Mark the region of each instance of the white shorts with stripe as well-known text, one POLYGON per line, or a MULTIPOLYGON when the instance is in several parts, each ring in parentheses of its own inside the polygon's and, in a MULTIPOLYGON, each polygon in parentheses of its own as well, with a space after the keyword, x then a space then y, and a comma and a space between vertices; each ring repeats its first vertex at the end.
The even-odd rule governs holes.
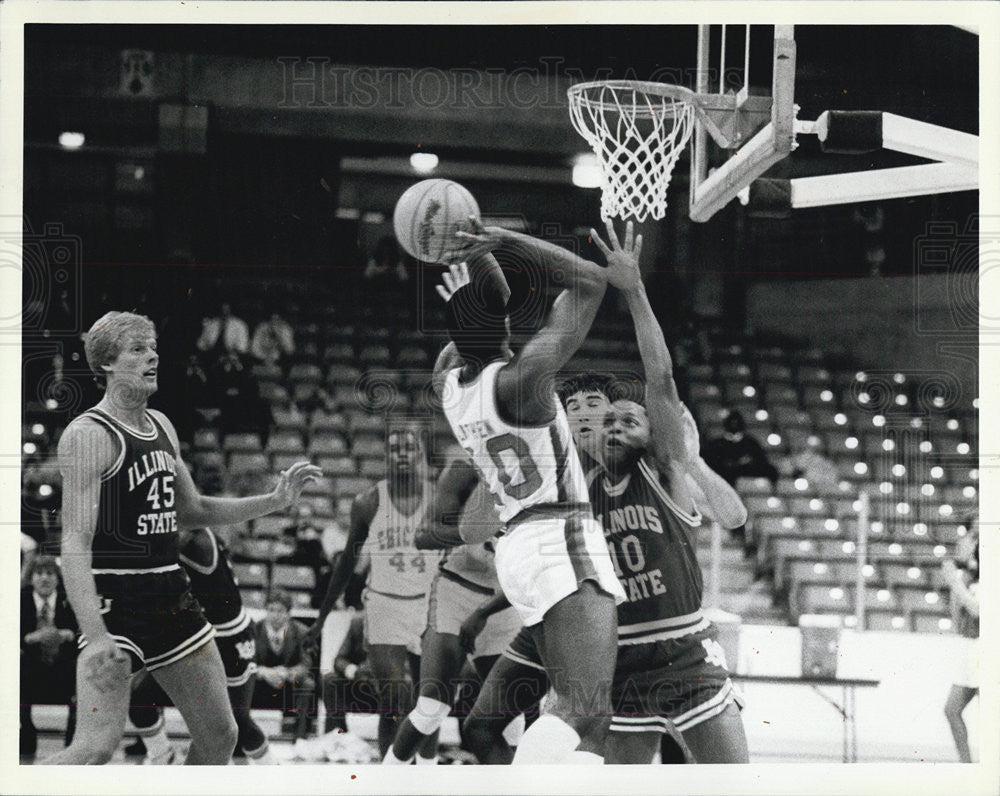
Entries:
MULTIPOLYGON (((459 576, 440 570, 431 584, 428 607, 428 629, 440 633, 458 635, 462 624, 476 607, 494 594, 492 590, 469 583, 460 582, 459 576)), ((520 616, 512 606, 491 615, 476 640, 473 658, 500 655, 522 627, 520 616)))
POLYGON ((550 608, 577 590, 583 581, 592 580, 601 589, 615 598, 617 605, 626 600, 625 594, 615 574, 600 524, 591 516, 579 511, 568 511, 565 515, 525 520, 513 526, 497 540, 495 560, 499 584, 512 605, 518 612, 525 626, 538 625, 550 608))
POLYGON ((421 639, 427 623, 427 596, 423 594, 410 597, 386 594, 367 588, 362 597, 365 608, 364 627, 365 646, 376 645, 405 646, 409 652, 419 656, 421 649, 421 639))

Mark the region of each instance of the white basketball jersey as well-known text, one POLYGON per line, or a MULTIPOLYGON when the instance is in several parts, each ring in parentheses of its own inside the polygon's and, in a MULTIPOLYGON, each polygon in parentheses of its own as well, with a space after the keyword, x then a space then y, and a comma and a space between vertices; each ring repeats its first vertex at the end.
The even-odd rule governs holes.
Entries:
POLYGON ((414 538, 431 494, 429 481, 423 484, 423 496, 413 513, 408 516, 400 512, 391 501, 388 491, 387 480, 378 481, 378 504, 375 515, 371 522, 364 548, 370 556, 370 568, 367 583, 368 587, 383 594, 405 597, 412 597, 426 594, 440 559, 439 551, 417 549, 414 545, 414 538))
POLYGON ((501 419, 496 404, 495 384, 498 372, 506 363, 498 360, 485 367, 479 376, 466 385, 459 385, 460 367, 448 372, 445 382, 445 414, 458 441, 469 454, 483 481, 495 498, 500 521, 507 522, 526 509, 544 506, 589 505, 587 486, 563 408, 555 396, 556 416, 551 422, 537 426, 515 426, 501 419))

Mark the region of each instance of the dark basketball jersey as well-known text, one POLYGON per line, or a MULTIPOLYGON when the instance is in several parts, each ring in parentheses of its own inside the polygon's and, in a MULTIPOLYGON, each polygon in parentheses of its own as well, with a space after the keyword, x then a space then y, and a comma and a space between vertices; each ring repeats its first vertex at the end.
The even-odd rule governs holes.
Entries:
POLYGON ((709 626, 701 611, 703 582, 690 529, 699 526, 702 519, 695 509, 693 514, 684 511, 669 495, 653 469, 641 459, 630 473, 617 485, 611 485, 604 474, 594 478, 590 486, 590 494, 595 515, 601 523, 614 567, 628 600, 618 606, 619 644, 635 644, 679 637, 709 626))
POLYGON ((244 612, 237 579, 231 565, 225 545, 209 528, 194 530, 180 551, 180 562, 190 579, 192 592, 200 604, 207 619, 216 628, 218 635, 228 635, 237 632, 250 623, 249 616, 244 612))
POLYGON ((81 415, 104 426, 118 443, 119 453, 115 461, 101 477, 98 517, 92 545, 92 568, 95 576, 161 572, 178 568, 178 534, 175 495, 176 451, 162 426, 148 412, 144 415, 152 431, 146 432, 128 427, 95 406, 81 415))

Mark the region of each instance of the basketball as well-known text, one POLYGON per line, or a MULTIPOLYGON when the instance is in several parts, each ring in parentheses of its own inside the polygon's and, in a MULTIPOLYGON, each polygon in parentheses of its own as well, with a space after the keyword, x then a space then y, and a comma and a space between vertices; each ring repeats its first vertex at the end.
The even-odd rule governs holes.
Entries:
POLYGON ((393 219, 395 235, 402 248, 413 257, 423 261, 444 264, 450 264, 462 246, 453 236, 457 229, 469 229, 468 218, 471 214, 479 217, 480 211, 477 202, 470 192, 460 184, 446 179, 427 179, 413 185, 402 194, 396 204, 393 219))

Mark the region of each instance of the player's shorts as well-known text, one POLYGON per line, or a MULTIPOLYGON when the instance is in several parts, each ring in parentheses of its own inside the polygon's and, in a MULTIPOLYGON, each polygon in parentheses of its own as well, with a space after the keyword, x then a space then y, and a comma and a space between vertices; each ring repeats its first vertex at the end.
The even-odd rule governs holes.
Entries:
POLYGON ((581 511, 556 516, 527 519, 512 526, 497 540, 495 560, 498 579, 502 589, 526 626, 538 625, 550 608, 579 589, 580 584, 587 580, 593 580, 599 588, 613 596, 618 604, 627 599, 614 571, 601 527, 594 518, 581 511))
MULTIPOLYGON (((453 573, 441 570, 435 576, 429 592, 427 628, 436 632, 458 635, 462 624, 476 607, 494 595, 493 590, 470 582, 453 573)), ((511 607, 498 612, 488 618, 483 630, 477 638, 472 658, 500 655, 522 626, 519 614, 511 607)))
POLYGON ((732 703, 742 709, 744 702, 743 695, 732 685, 721 645, 717 641, 716 629, 712 626, 678 638, 619 647, 612 693, 613 716, 610 729, 617 732, 667 732, 668 721, 682 733, 720 714, 732 703))
POLYGON ((531 632, 528 627, 522 627, 509 644, 502 652, 503 656, 516 663, 545 672, 545 668, 540 657, 531 632))
POLYGON ((241 608, 240 615, 230 622, 215 625, 216 635, 216 643, 223 661, 227 679, 227 687, 236 687, 244 685, 257 670, 255 659, 256 650, 254 632, 249 615, 241 608))
POLYGON ((978 638, 959 637, 955 639, 958 646, 954 657, 955 665, 953 676, 953 684, 964 688, 979 689, 979 642, 978 638))
MULTIPOLYGON (((152 671, 176 662, 210 642, 215 636, 215 630, 204 617, 201 607, 191 593, 187 575, 178 567, 162 572, 120 575, 101 574, 95 577, 102 616, 108 631, 118 646, 129 655, 133 673, 143 668, 152 671)), ((81 634, 78 645, 82 650, 88 642, 85 636, 81 634)))
POLYGON ((421 639, 427 623, 427 603, 426 594, 413 597, 405 597, 385 594, 366 587, 362 597, 365 608, 364 627, 365 646, 378 645, 405 646, 409 652, 419 655, 421 651, 421 639))
MULTIPOLYGON (((641 644, 619 646, 612 692, 613 715, 610 730, 620 732, 668 732, 670 723, 681 733, 721 713, 732 703, 742 709, 745 700, 729 679, 723 651, 716 638, 715 627, 710 627, 679 638, 641 644)), ((531 633, 525 627, 503 652, 503 656, 522 665, 545 670, 531 633)))

